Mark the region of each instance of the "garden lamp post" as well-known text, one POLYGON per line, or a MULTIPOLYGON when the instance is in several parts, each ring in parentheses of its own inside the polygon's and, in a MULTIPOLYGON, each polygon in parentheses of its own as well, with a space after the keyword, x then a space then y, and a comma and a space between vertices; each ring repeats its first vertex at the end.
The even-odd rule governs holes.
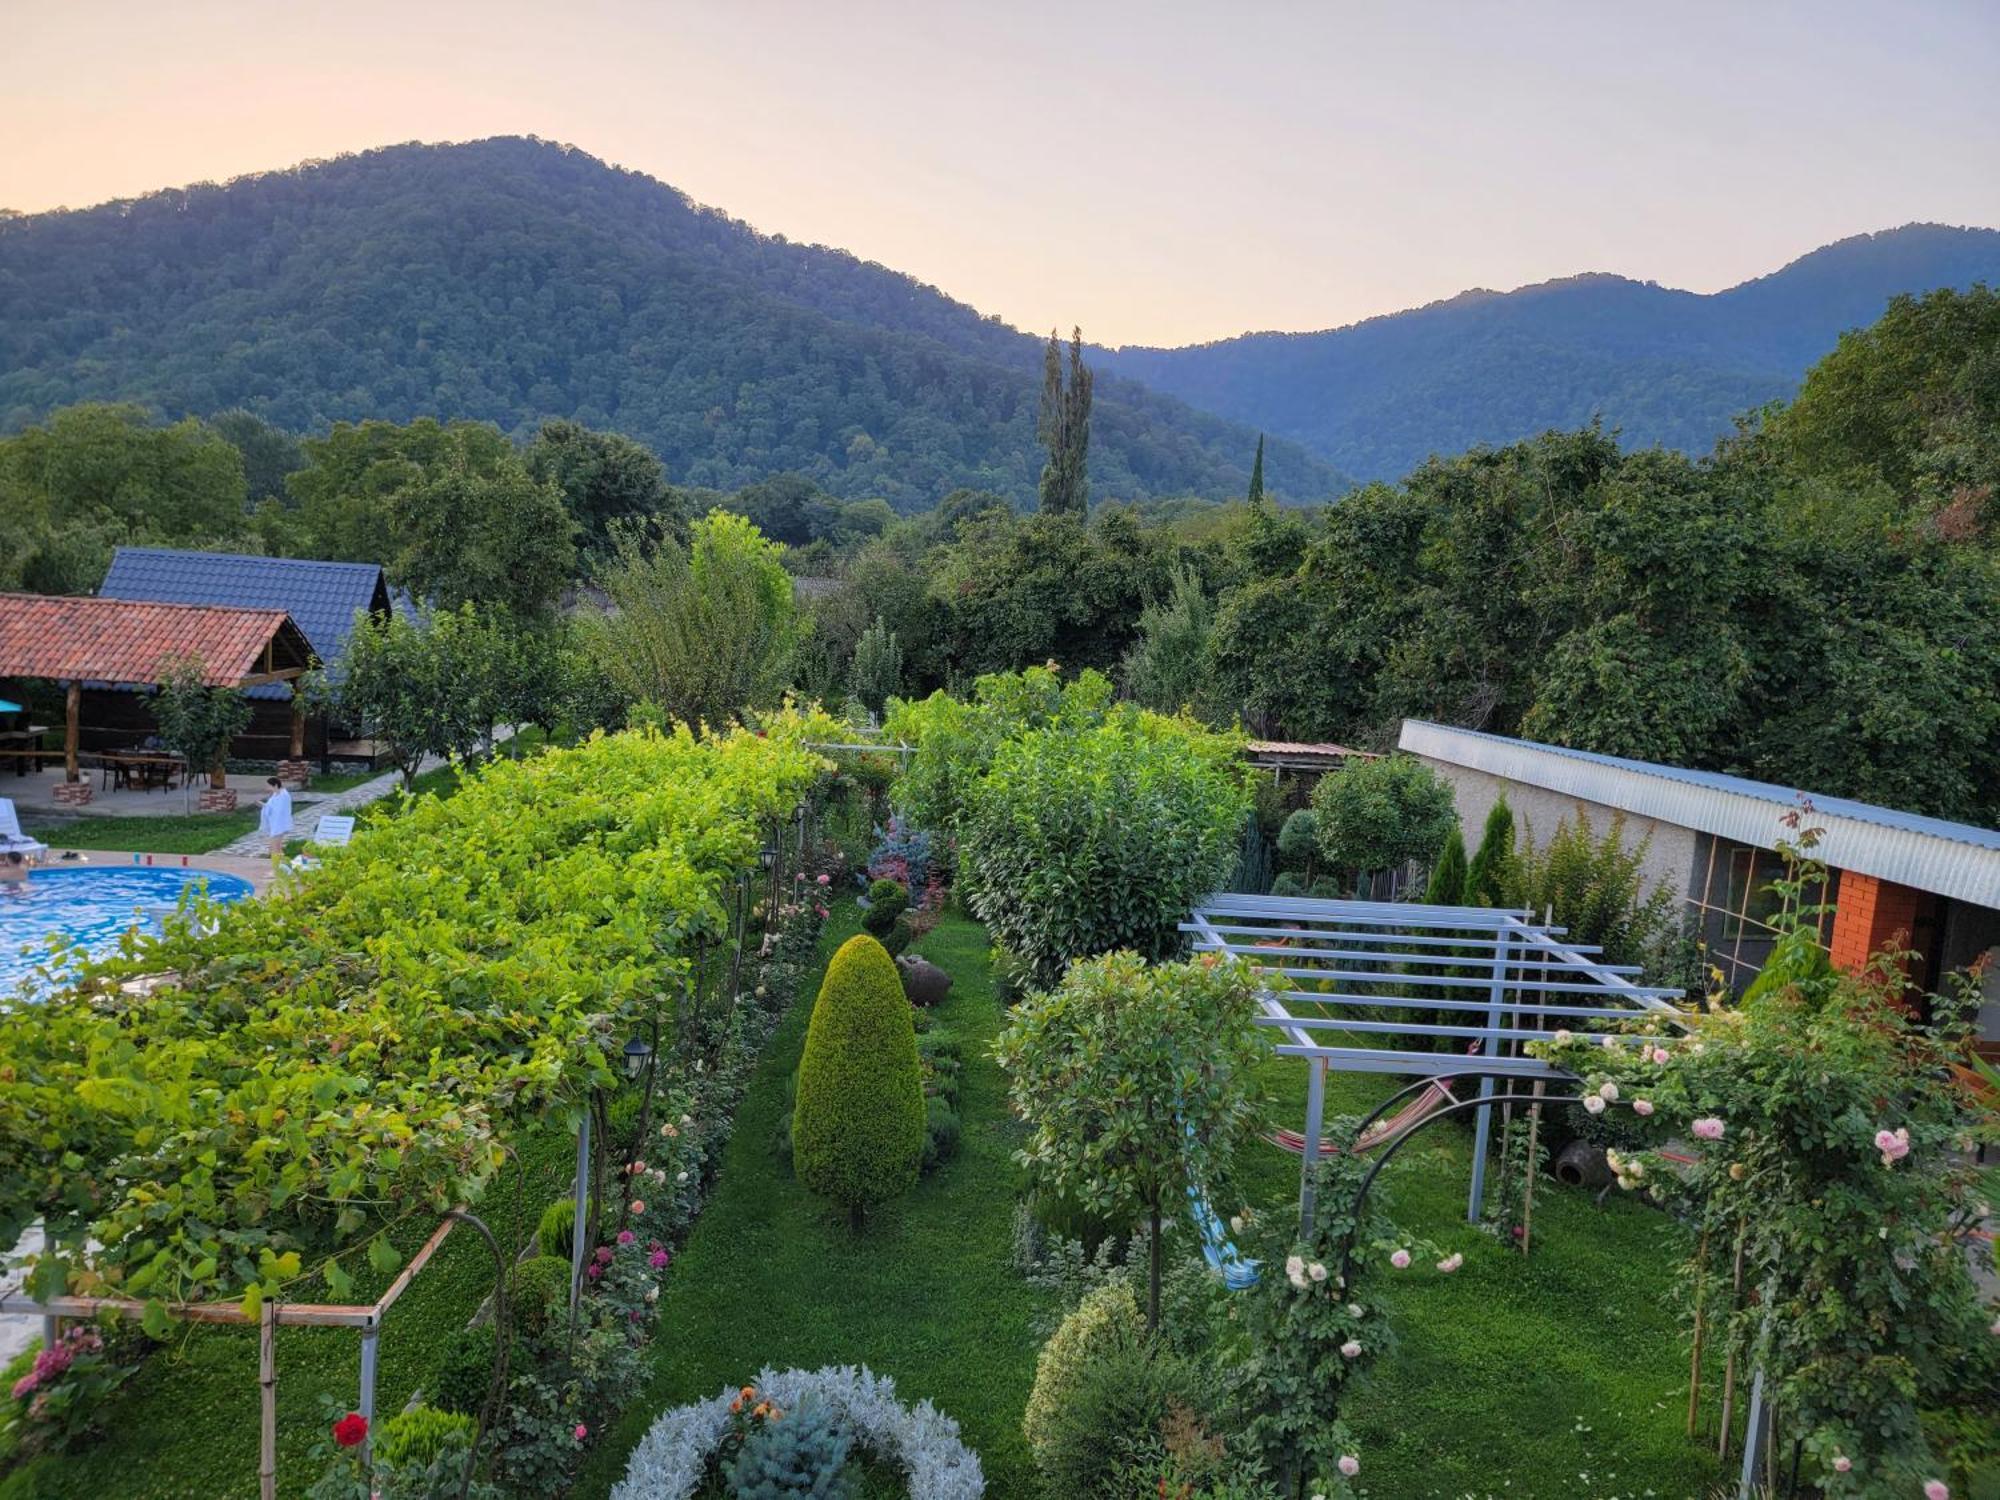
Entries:
POLYGON ((653 1054, 653 1048, 640 1036, 636 1034, 624 1045, 623 1052, 627 1077, 633 1080, 640 1078, 653 1054))

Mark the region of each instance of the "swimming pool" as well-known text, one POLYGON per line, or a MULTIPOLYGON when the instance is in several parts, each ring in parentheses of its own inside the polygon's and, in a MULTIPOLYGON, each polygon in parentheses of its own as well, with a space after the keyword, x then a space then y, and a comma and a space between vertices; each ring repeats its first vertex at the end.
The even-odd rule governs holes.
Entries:
POLYGON ((135 926, 152 927, 155 908, 174 906, 189 887, 205 886, 210 897, 227 903, 252 895, 252 885, 240 877, 199 869, 100 866, 83 868, 37 867, 24 888, 0 889, 0 996, 12 994, 28 980, 37 963, 46 959, 46 938, 59 932, 94 955, 112 950, 124 932, 135 926))

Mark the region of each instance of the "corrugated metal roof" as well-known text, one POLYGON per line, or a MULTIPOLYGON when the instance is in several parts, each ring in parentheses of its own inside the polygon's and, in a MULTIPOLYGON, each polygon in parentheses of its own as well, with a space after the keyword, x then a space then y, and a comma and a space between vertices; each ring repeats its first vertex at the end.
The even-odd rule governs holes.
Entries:
POLYGON ((1349 758, 1377 759, 1372 753, 1358 750, 1333 742, 1292 742, 1265 740, 1250 740, 1244 745, 1245 755, 1254 758, 1325 759, 1342 760, 1349 758))
MULTIPOLYGON (((376 564, 293 559, 141 547, 118 547, 99 593, 100 597, 254 609, 281 609, 290 615, 335 680, 356 611, 372 609, 386 595, 381 568, 376 564)), ((251 690, 255 696, 286 697, 288 688, 251 690)))
POLYGON ((273 649, 273 666, 280 671, 305 667, 309 649, 304 637, 283 610, 248 610, 86 597, 0 594, 0 675, 63 681, 82 680, 120 684, 152 684, 161 681, 169 657, 196 657, 202 664, 204 681, 211 686, 234 686, 263 673, 267 645, 273 649))
POLYGON ((1787 834, 1780 817, 1809 800, 1815 825, 1824 831, 1814 856, 1835 868, 1848 869, 1984 906, 2000 909, 2000 831, 1730 775, 1640 761, 1407 719, 1398 743, 1413 753, 1755 846, 1774 848, 1787 834))

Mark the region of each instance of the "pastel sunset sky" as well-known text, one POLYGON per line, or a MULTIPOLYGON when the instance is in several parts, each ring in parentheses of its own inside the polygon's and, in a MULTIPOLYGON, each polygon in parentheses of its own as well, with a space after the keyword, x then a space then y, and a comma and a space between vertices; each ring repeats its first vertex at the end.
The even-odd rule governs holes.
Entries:
POLYGON ((1309 3, 1121 3, 679 0, 466 0, 276 4, 9 1, 1 12, 10 55, 0 106, 0 206, 33 213, 404 141, 535 133, 657 177, 768 231, 839 246, 912 274, 1024 328, 1080 323, 1100 342, 1187 343, 1256 328, 1321 329, 1483 286, 1506 287, 1596 269, 1710 291, 1768 271, 1827 240, 1916 220, 2000 225, 2000 4, 1960 3, 1309 3))

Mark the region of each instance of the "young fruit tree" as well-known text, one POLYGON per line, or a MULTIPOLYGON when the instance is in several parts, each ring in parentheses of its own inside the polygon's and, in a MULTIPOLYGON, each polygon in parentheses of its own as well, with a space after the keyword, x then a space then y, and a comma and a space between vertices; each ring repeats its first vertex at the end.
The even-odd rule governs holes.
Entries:
POLYGON ((1255 982, 1248 965, 1208 953, 1188 962, 1150 966, 1135 953, 1124 951, 1073 963, 1055 990, 1026 999, 996 1043, 996 1055, 1009 1077, 1012 1102, 1031 1132, 1019 1156, 1042 1188, 1127 1227, 1143 1220, 1150 1232, 1147 1313, 1149 1331, 1159 1326, 1163 1216, 1196 1184, 1209 1190, 1257 1125, 1254 1068, 1267 1053, 1256 1033, 1255 982))

